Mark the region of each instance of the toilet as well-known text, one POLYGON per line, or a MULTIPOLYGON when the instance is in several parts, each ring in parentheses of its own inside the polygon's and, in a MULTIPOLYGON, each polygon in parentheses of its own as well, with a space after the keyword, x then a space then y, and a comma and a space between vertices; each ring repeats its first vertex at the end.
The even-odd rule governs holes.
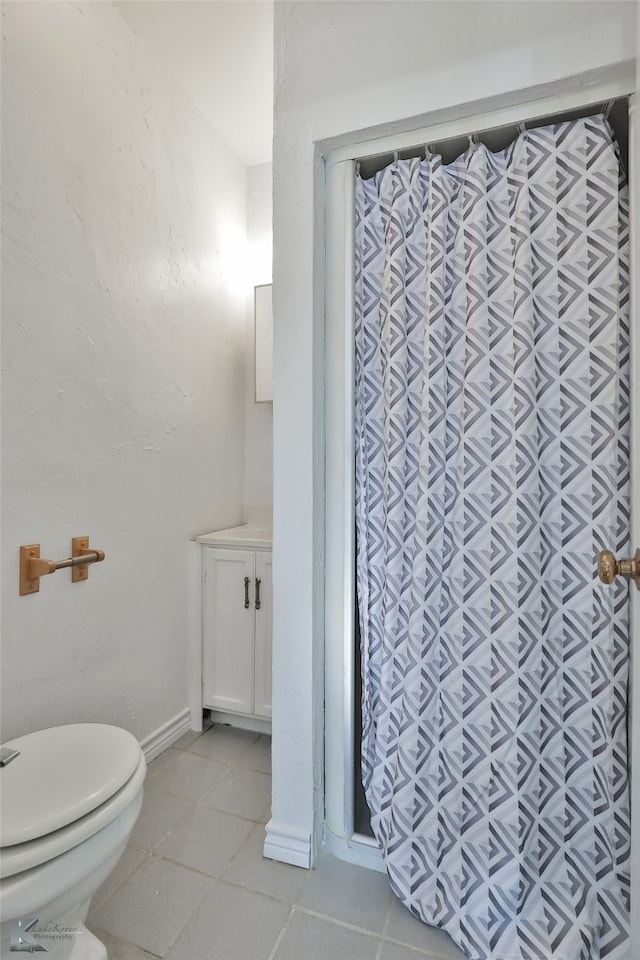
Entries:
POLYGON ((39 951, 56 960, 107 960, 106 948, 84 925, 91 897, 112 871, 123 852, 141 808, 146 767, 145 757, 135 737, 121 728, 105 724, 84 723, 65 725, 36 731, 3 744, 0 772, 0 960, 13 960, 23 953, 39 951))

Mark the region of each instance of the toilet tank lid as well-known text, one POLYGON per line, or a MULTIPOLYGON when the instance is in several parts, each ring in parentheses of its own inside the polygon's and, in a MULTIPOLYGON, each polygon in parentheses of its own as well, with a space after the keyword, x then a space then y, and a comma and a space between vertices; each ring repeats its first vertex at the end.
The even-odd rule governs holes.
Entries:
POLYGON ((11 846, 44 836, 77 820, 111 798, 132 776, 140 762, 141 750, 136 738, 126 730, 106 724, 85 723, 59 726, 30 733, 2 745, 20 751, 18 756, 0 769, 0 847, 11 846))

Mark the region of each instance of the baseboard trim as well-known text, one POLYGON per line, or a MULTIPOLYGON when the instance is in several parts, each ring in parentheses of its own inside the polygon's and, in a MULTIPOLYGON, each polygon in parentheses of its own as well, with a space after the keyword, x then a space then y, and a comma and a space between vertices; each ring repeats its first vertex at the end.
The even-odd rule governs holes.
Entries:
POLYGON ((266 826, 266 837, 262 854, 267 858, 309 869, 311 863, 311 834, 305 831, 275 823, 271 819, 266 826))
POLYGON ((177 715, 141 741, 141 747, 148 763, 163 752, 181 737, 191 729, 191 710, 186 708, 177 715))

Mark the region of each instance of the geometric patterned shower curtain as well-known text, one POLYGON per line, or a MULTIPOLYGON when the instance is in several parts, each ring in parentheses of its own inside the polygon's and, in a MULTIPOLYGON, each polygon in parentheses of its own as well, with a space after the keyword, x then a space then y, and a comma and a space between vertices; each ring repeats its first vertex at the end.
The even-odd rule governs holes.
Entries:
POLYGON ((395 893, 419 919, 444 929, 472 960, 595 960, 628 958, 629 820, 626 713, 628 652, 627 583, 619 578, 608 588, 597 580, 596 559, 601 548, 627 555, 629 522, 628 197, 611 131, 602 116, 528 130, 498 154, 477 143, 449 166, 438 156, 398 161, 356 186, 356 458, 357 573, 363 665, 363 780, 374 831, 395 893))

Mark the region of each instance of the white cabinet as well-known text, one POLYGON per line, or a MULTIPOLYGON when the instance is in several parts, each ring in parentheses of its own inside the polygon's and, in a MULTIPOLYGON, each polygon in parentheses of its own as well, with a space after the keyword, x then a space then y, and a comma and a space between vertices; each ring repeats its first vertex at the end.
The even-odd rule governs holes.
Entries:
POLYGON ((211 709, 266 718, 271 718, 271 622, 272 572, 271 553, 229 548, 205 547, 203 551, 203 706, 211 709))
POLYGON ((233 717, 271 721, 272 607, 272 557, 269 531, 258 531, 249 536, 246 527, 200 536, 202 589, 201 614, 201 633, 202 707, 224 715, 227 722, 233 722, 233 717))

